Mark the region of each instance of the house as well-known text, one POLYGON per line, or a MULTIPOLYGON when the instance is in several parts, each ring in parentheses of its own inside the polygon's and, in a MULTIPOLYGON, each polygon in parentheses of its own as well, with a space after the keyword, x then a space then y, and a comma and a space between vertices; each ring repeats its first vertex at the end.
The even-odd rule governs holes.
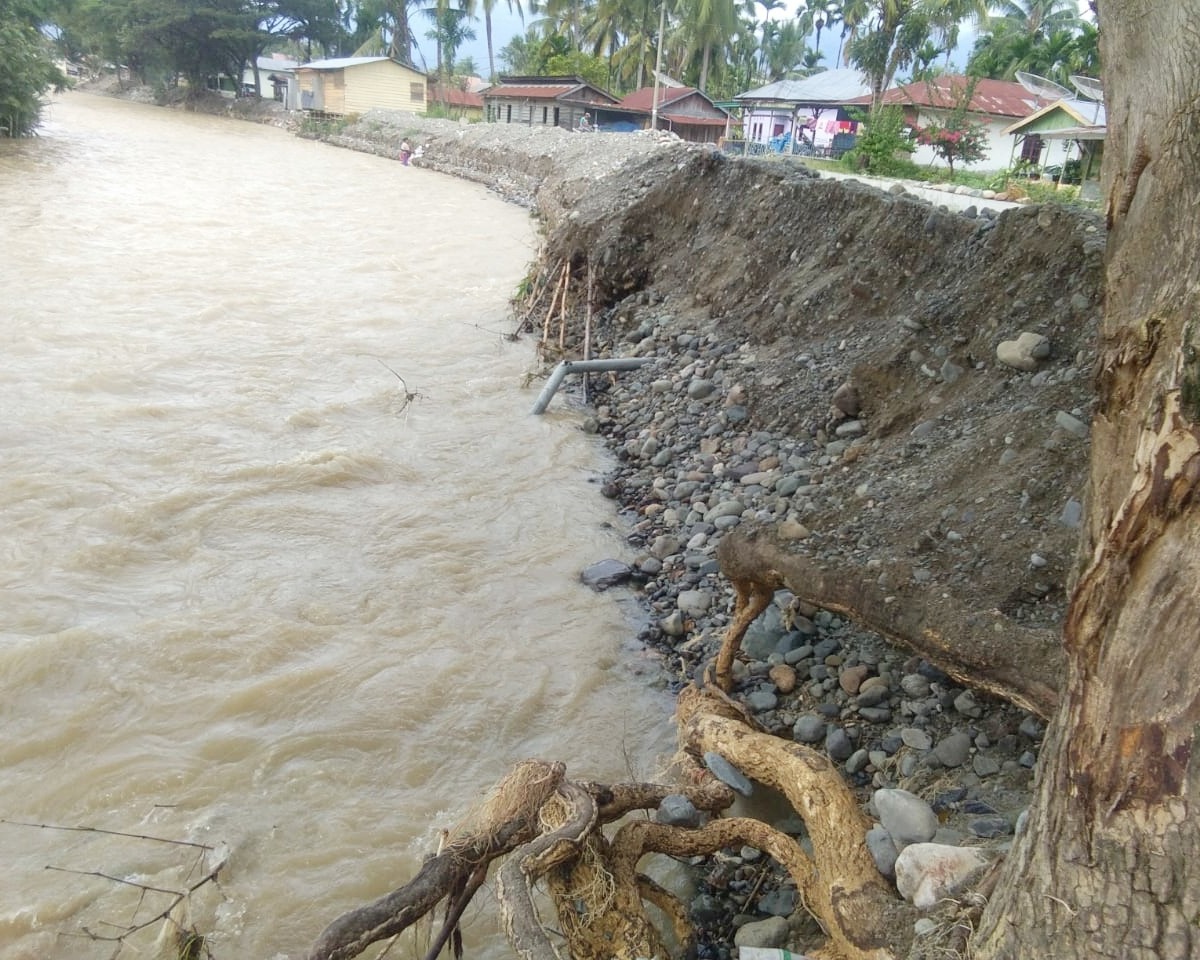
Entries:
POLYGON ((443 87, 435 81, 430 81, 427 91, 429 111, 437 110, 439 115, 471 121, 483 120, 484 110, 484 99, 479 93, 453 86, 443 87))
POLYGON ((1022 161, 1043 171, 1048 168, 1061 172, 1069 168, 1068 164, 1078 163, 1078 176, 1069 176, 1070 181, 1078 180, 1089 194, 1098 178, 1106 133, 1106 112, 1103 102, 1064 98, 1048 105, 1007 127, 1004 132, 1013 138, 1010 166, 1022 161))
MULTIPOLYGON (((727 111, 717 106, 703 92, 689 87, 671 84, 659 86, 657 92, 657 128, 669 130, 685 140, 703 143, 714 143, 727 134, 731 118, 727 111)), ((642 121, 638 126, 642 129, 649 129, 654 118, 655 87, 645 87, 628 95, 617 104, 621 110, 642 121)), ((597 113, 598 125, 607 130, 606 118, 609 112, 602 108, 597 113)))
POLYGON ((861 98, 870 91, 870 83, 857 69, 836 69, 821 72, 800 80, 782 80, 737 95, 733 100, 741 106, 743 135, 748 144, 757 144, 762 149, 773 143, 781 149, 827 156, 832 150, 835 136, 853 135, 858 124, 848 111, 848 105, 861 104, 861 98))
POLYGON ((288 109, 299 109, 300 105, 299 89, 295 72, 298 62, 278 55, 272 55, 257 57, 258 76, 256 88, 255 70, 248 66, 243 69, 242 82, 242 90, 252 93, 256 91, 261 98, 280 102, 288 109))
POLYGON ((585 113, 592 114, 599 107, 618 104, 618 99, 605 91, 576 76, 502 76, 499 82, 483 91, 485 118, 490 122, 517 123, 575 129, 585 113))
POLYGON ((314 61, 295 67, 301 106, 305 110, 338 115, 362 113, 373 108, 381 108, 425 112, 427 83, 425 74, 388 57, 374 56, 331 59, 314 61))
MULTIPOLYGON (((978 162, 976 168, 983 171, 1000 170, 1009 164, 1013 141, 1006 131, 1016 121, 1027 117, 1040 107, 1035 96, 1018 83, 990 79, 970 78, 959 75, 942 75, 925 81, 918 81, 889 89, 883 95, 883 106, 897 105, 903 108, 906 122, 913 127, 925 126, 933 122, 944 123, 950 114, 958 108, 970 89, 971 96, 966 106, 967 116, 984 127, 987 142, 985 159, 978 162)), ((931 146, 920 145, 911 158, 918 164, 936 165, 940 159, 931 146)), ((868 94, 857 102, 864 108, 869 108, 872 98, 868 94)))

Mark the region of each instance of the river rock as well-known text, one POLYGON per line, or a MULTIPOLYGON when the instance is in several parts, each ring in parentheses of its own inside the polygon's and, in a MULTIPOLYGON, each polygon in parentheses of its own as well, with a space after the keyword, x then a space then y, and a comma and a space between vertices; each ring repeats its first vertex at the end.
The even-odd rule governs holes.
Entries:
POLYGON ((880 874, 889 879, 893 879, 895 875, 895 864, 898 854, 897 848, 890 834, 882 825, 876 824, 868 832, 866 836, 866 844, 880 874))
POLYGON ((686 590, 680 592, 676 599, 677 608, 683 615, 694 617, 702 616, 710 608, 712 601, 712 594, 705 590, 686 590))
POLYGON ((777 664, 772 666, 768 673, 769 678, 781 694, 789 694, 795 689, 797 680, 796 671, 786 664, 777 664))
POLYGON ((797 895, 795 890, 789 887, 779 887, 761 898, 758 903, 758 911, 770 916, 787 917, 794 912, 797 902, 797 895))
POLYGON ((961 766, 970 757, 971 739, 965 732, 954 733, 940 741, 933 750, 934 755, 944 766, 953 768, 961 766))
POLYGON ((802 743, 817 743, 824 739, 827 729, 827 723, 823 718, 815 714, 805 714, 798 718, 793 727, 793 737, 795 741, 802 743))
POLYGON ((1050 345, 1048 339, 1040 334, 1029 332, 1022 332, 1015 341, 1004 341, 999 344, 996 351, 997 360, 1007 366, 1024 371, 1032 371, 1037 369, 1039 360, 1044 359, 1050 355, 1050 345))
POLYGON ((882 824, 893 840, 898 851, 911 844, 926 842, 935 835, 939 824, 938 818, 928 803, 910 792, 902 789, 882 789, 875 792, 872 802, 882 824))
POLYGON ((783 916, 773 916, 761 921, 748 922, 736 931, 733 944, 738 947, 776 948, 783 947, 788 941, 790 930, 788 922, 783 916))
POLYGON ((677 794, 671 794, 664 797, 660 803, 655 814, 655 820, 660 823, 672 826, 695 828, 699 826, 701 821, 700 813, 687 797, 677 794))
POLYGON ((718 753, 712 751, 704 752, 703 757, 705 764, 713 775, 739 793, 748 797, 753 794, 753 784, 736 767, 718 753))
POLYGON ((895 866, 897 888, 902 897, 921 909, 929 909, 946 897, 952 896, 988 865, 988 859, 976 848, 956 847, 930 843, 917 843, 904 848, 897 858, 895 866))
POLYGON ((614 559, 605 559, 590 565, 583 570, 580 576, 583 583, 598 591, 627 582, 632 577, 633 569, 630 565, 614 559))

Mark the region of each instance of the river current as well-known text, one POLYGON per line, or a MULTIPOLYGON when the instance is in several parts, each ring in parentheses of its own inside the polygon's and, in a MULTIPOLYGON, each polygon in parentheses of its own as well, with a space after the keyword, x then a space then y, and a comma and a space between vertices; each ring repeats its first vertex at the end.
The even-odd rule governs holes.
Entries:
MULTIPOLYGON (((530 417, 532 345, 507 341, 508 302, 536 249, 529 214, 464 181, 295 138, 281 130, 70 93, 53 103, 40 138, 0 144, 0 685, 0 959, 50 960, 114 956, 112 937, 165 909, 171 898, 129 884, 177 889, 198 878, 197 848, 95 832, 27 826, 84 827, 222 847, 230 857, 218 885, 206 884, 190 908, 216 960, 299 957, 330 919, 409 880, 441 830, 453 826, 518 759, 565 759, 575 775, 600 779, 652 776, 670 741, 669 702, 640 678, 621 605, 579 585, 580 568, 626 549, 593 482, 604 470, 604 452, 558 401, 547 417, 530 417)), ((483 905, 466 918, 471 956, 508 956, 483 905)), ((122 946, 119 956, 146 956, 158 924, 122 946)), ((395 957, 421 956, 416 942, 396 946, 395 957)))

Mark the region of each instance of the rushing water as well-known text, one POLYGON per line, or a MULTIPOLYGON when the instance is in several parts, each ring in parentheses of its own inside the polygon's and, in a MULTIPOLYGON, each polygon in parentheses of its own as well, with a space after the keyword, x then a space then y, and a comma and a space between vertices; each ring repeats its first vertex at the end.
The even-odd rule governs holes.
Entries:
MULTIPOLYGON (((669 738, 668 704, 629 668, 623 611, 577 583, 583 565, 622 551, 607 505, 588 484, 603 469, 602 452, 561 412, 531 418, 530 344, 506 342, 507 300, 533 255, 534 229, 526 213, 463 181, 294 138, 279 130, 73 94, 55 103, 40 139, 0 143, 0 655, 0 816, 8 821, 91 827, 229 847, 229 868, 192 905, 217 960, 299 956, 332 917, 404 883, 435 842, 520 757, 565 758, 580 777, 648 776, 669 738)), ((0 958, 110 958, 115 945, 86 939, 153 916, 170 902, 91 872, 166 888, 188 883, 196 848, 0 823, 0 958)), ((504 956, 486 912, 468 916, 474 956, 504 956)), ((421 955, 410 943, 389 956, 421 955)))

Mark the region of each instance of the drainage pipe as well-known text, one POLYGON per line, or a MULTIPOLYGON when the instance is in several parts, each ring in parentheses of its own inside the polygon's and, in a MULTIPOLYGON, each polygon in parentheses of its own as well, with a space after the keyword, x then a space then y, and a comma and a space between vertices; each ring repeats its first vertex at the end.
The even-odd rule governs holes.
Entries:
POLYGON ((571 374, 580 373, 635 370, 654 362, 657 358, 651 357, 642 358, 622 358, 564 361, 555 368, 543 388, 531 412, 535 415, 543 414, 565 377, 571 374))

